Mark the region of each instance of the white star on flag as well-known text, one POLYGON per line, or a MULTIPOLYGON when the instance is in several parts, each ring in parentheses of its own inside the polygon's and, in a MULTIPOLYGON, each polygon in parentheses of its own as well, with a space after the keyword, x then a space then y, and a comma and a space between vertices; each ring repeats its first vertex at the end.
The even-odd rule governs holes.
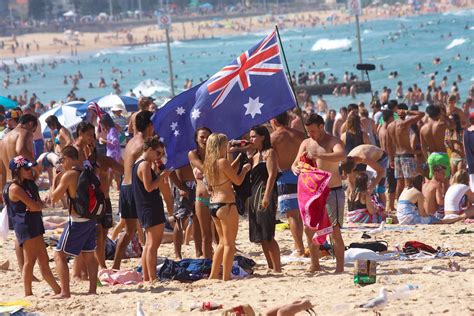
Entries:
POLYGON ((178 123, 176 122, 172 122, 172 125, 171 123, 170 127, 172 130, 176 130, 177 126, 178 128, 178 123))
POLYGON ((261 109, 262 108, 264 104, 259 102, 259 97, 258 97, 254 99, 250 97, 249 98, 249 102, 245 104, 244 103, 244 107, 248 110, 246 110, 245 115, 250 115, 252 116, 252 120, 257 114, 262 114, 261 109))
POLYGON ((178 115, 182 115, 185 114, 185 110, 184 108, 180 106, 180 107, 177 108, 176 111, 178 115))
POLYGON ((175 136, 179 136, 180 134, 179 130, 175 130, 174 133, 175 136))
POLYGON ((194 109, 191 114, 191 118, 195 120, 199 118, 201 113, 199 109, 194 109))

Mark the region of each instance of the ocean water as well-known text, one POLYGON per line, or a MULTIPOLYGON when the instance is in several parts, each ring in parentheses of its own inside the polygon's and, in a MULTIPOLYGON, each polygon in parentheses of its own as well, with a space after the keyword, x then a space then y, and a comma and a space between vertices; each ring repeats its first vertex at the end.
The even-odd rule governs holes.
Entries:
MULTIPOLYGON (((438 72, 437 83, 439 84, 444 76, 448 76, 448 88, 459 73, 463 79, 458 85, 463 99, 467 94, 470 86, 474 81, 474 30, 473 23, 474 9, 448 13, 405 18, 398 18, 368 22, 361 25, 363 59, 365 63, 374 63, 378 70, 370 72, 373 89, 380 90, 385 86, 390 86, 394 92, 397 81, 402 80, 405 88, 416 83, 425 90, 431 73, 438 72), (389 72, 398 71, 399 77, 395 79, 388 79, 389 72), (432 65, 434 57, 441 57, 441 65, 432 65), (420 72, 414 68, 419 62, 423 68, 420 72), (449 74, 445 69, 449 64, 453 68, 449 74), (458 54, 462 57, 458 60, 455 58, 458 54), (385 68, 380 71, 380 64, 385 68)), ((40 56, 17 59, 21 63, 61 61, 54 69, 46 65, 37 72, 31 72, 31 79, 26 83, 18 85, 12 84, 8 90, 0 88, 0 95, 19 94, 25 90, 36 93, 41 101, 60 100, 65 98, 72 84, 63 85, 63 76, 73 74, 80 70, 84 77, 80 82, 75 95, 88 99, 107 94, 112 92, 111 83, 114 78, 118 79, 124 94, 131 89, 148 95, 165 96, 170 94, 165 44, 152 44, 147 46, 133 47, 123 47, 83 53, 76 57, 40 56), (102 89, 88 88, 89 84, 97 85, 99 77, 104 77, 109 87, 102 89), (120 78, 118 72, 112 73, 112 67, 122 70, 124 78, 120 78), (42 78, 41 71, 47 76, 42 78)), ((345 70, 359 74, 355 68, 358 58, 355 24, 298 29, 281 29, 282 40, 291 71, 300 72, 303 68, 307 71, 325 71, 326 75, 332 73, 341 80, 345 70)), ((216 72, 245 50, 253 46, 272 30, 263 30, 256 33, 212 39, 172 43, 172 49, 174 72, 178 77, 175 83, 178 92, 182 91, 185 79, 191 77, 196 85, 203 78, 216 72)), ((331 108, 338 108, 351 102, 350 97, 340 97, 326 96, 331 108)), ((357 96, 358 101, 370 101, 370 93, 357 96)), ((11 76, 12 82, 24 74, 15 71, 11 76)))

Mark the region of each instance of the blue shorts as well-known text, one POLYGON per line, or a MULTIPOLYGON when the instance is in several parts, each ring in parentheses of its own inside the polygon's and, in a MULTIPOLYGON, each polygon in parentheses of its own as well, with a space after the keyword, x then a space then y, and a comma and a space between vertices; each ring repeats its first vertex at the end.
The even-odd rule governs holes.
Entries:
POLYGON ((297 195, 297 184, 298 178, 291 172, 293 171, 284 171, 281 175, 277 180, 278 203, 278 207, 281 214, 285 214, 288 211, 295 210, 299 210, 297 195))
POLYGON ((67 224, 64 230, 56 247, 55 251, 62 251, 66 254, 74 256, 78 256, 82 252, 91 252, 95 251, 96 245, 96 229, 97 220, 90 220, 83 222, 76 222, 70 220, 67 224))
POLYGON ((34 147, 34 158, 36 161, 39 157, 44 151, 44 140, 42 139, 38 139, 33 141, 34 147))

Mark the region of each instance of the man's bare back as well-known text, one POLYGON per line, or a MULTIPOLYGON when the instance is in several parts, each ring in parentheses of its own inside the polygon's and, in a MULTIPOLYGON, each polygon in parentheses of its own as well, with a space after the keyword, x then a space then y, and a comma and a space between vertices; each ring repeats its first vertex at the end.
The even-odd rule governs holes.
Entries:
POLYGON ((429 119, 427 123, 421 127, 420 131, 420 135, 422 150, 427 157, 426 153, 441 152, 446 152, 445 142, 444 142, 447 126, 446 122, 442 121, 429 119))
POLYGON ((279 169, 282 171, 290 170, 293 163, 298 152, 301 143, 305 138, 305 134, 295 129, 282 126, 284 127, 279 127, 271 133, 271 142, 274 149, 277 155, 278 159, 279 169))
POLYGON ((131 184, 131 179, 132 169, 135 162, 141 154, 144 141, 144 139, 141 133, 136 133, 132 139, 128 142, 125 148, 123 156, 124 160, 124 177, 122 183, 124 185, 131 184))

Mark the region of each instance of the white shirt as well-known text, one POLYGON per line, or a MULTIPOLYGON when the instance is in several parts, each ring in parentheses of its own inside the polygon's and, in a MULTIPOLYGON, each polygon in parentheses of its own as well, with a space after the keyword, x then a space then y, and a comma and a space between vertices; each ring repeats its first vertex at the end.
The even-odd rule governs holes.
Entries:
POLYGON ((468 185, 462 184, 452 184, 448 189, 445 195, 444 206, 444 210, 447 211, 454 211, 458 212, 462 211, 460 206, 462 198, 470 188, 469 187, 468 185))

